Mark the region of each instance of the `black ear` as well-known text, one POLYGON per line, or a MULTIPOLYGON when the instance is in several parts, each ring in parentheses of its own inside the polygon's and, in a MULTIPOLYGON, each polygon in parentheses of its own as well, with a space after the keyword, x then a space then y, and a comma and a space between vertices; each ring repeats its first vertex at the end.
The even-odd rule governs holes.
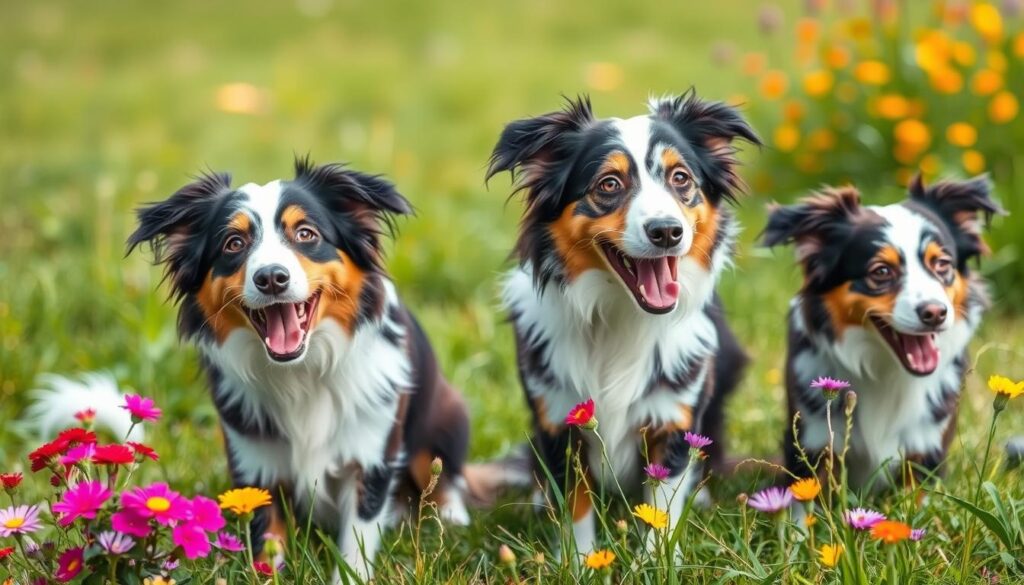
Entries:
POLYGON ((569 165, 559 164, 570 160, 575 151, 574 136, 594 122, 590 99, 584 95, 573 100, 567 98, 563 110, 532 118, 514 121, 507 125, 492 152, 486 176, 488 180, 501 171, 510 171, 519 191, 526 190, 528 204, 533 207, 541 200, 558 197, 562 192, 568 179, 569 165))
POLYGON ((196 288, 201 280, 202 259, 205 253, 206 238, 201 226, 211 206, 221 196, 231 191, 231 176, 226 173, 210 173, 181 188, 165 201, 145 205, 136 211, 138 225, 127 241, 127 255, 142 243, 149 243, 156 263, 165 265, 165 277, 172 280, 175 296, 179 297, 196 288))
POLYGON ((743 184, 736 172, 737 162, 735 140, 743 140, 760 147, 762 142, 747 121, 742 117, 737 109, 722 102, 705 101, 697 97, 695 91, 691 89, 683 95, 654 101, 651 105, 652 115, 669 122, 691 143, 698 155, 707 195, 716 200, 722 199, 735 200, 736 194, 743 190, 743 184))
POLYGON ((356 216, 362 219, 370 219, 376 224, 394 228, 394 216, 413 214, 413 209, 408 200, 398 192, 391 182, 378 175, 371 175, 351 170, 340 164, 326 164, 318 166, 305 157, 295 159, 295 181, 319 196, 324 203, 335 212, 356 216))
POLYGON ((989 254, 990 250, 982 238, 982 218, 986 227, 994 214, 1005 214, 1004 210, 991 198, 992 184, 987 175, 981 175, 965 181, 941 181, 926 187, 919 173, 911 182, 909 188, 910 199, 932 210, 944 221, 951 231, 956 241, 959 269, 965 270, 968 260, 989 254))
POLYGON ((855 188, 849 186, 838 188, 828 187, 794 205, 771 207, 768 223, 761 237, 763 245, 769 247, 786 244, 795 244, 797 257, 804 267, 808 282, 815 283, 825 278, 834 267, 833 262, 836 258, 829 259, 822 253, 827 244, 835 244, 840 239, 851 232, 853 220, 861 211, 859 192, 855 188))

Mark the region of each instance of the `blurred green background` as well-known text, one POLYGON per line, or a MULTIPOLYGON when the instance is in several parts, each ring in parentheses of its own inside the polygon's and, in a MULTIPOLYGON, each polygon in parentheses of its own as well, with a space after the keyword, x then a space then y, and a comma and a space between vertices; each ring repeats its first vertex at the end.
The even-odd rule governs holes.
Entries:
MULTIPOLYGON (((504 175, 484 184, 486 158, 506 121, 559 108, 562 94, 589 92, 598 115, 625 117, 643 112, 645 98, 697 88, 702 97, 727 99, 743 94, 753 123, 770 143, 763 152, 746 151, 747 177, 778 175, 777 183, 755 181, 740 210, 746 228, 734 270, 725 274, 721 289, 734 325, 755 361, 730 409, 731 449, 763 456, 777 453, 784 425, 782 376, 787 302, 802 280, 788 250, 771 253, 753 245, 769 201, 790 199, 824 180, 819 172, 801 173, 796 181, 772 140, 782 102, 763 100, 736 64, 741 52, 767 50, 786 71, 794 23, 806 10, 805 2, 780 2, 769 10, 781 23, 771 36, 764 26, 764 2, 728 0, 713 5, 684 2, 487 1, 375 2, 316 0, 227 4, 204 2, 2 2, 0 10, 0 325, 0 468, 18 468, 33 441, 16 421, 38 374, 109 370, 127 387, 157 398, 168 414, 151 439, 161 451, 160 474, 184 490, 224 487, 226 476, 215 416, 193 351, 176 340, 175 311, 145 253, 123 258, 125 237, 133 227, 132 209, 142 202, 163 199, 202 169, 231 170, 238 184, 290 175, 293 155, 309 153, 318 162, 345 161, 362 170, 389 175, 419 211, 403 222, 388 262, 401 292, 423 321, 450 377, 467 393, 474 420, 473 456, 489 457, 526 438, 527 419, 514 369, 512 337, 496 298, 521 209, 504 175)), ((973 349, 980 354, 978 372, 968 378, 961 437, 973 443, 984 433, 991 400, 981 381, 991 372, 1024 378, 1020 326, 1006 287, 973 349)), ((866 194, 870 201, 890 201, 901 196, 895 180, 866 194)), ((996 220, 1004 234, 1024 227, 1016 218, 996 220)), ((866 164, 861 171, 874 187, 884 175, 866 164)), ((1001 426, 1001 436, 1024 430, 1019 418, 1001 426)))

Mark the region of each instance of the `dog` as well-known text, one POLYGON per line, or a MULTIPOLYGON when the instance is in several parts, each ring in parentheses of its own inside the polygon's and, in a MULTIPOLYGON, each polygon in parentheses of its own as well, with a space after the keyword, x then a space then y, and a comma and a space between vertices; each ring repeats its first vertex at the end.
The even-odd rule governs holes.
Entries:
POLYGON ((736 385, 747 358, 725 322, 714 288, 731 255, 738 227, 728 205, 743 188, 737 173, 735 140, 761 145, 751 126, 729 105, 701 100, 692 92, 651 102, 648 114, 625 119, 595 119, 588 96, 568 100, 563 110, 507 124, 493 151, 487 177, 509 170, 518 192, 525 192, 525 209, 513 255, 519 260, 504 284, 503 299, 515 331, 518 369, 533 421, 533 439, 539 471, 542 464, 553 477, 548 490, 565 489, 578 553, 593 550, 597 538, 592 494, 611 485, 639 492, 647 461, 668 467, 669 479, 645 494, 647 501, 664 510, 677 522, 702 473, 687 473, 690 460, 684 435, 688 430, 715 438, 713 457, 719 454, 723 399, 736 385), (595 435, 566 424, 564 418, 575 404, 592 398, 609 465, 602 464, 601 445, 595 435), (569 464, 568 448, 580 456, 582 473, 569 464))
MULTIPOLYGON (((827 188, 798 204, 773 208, 762 240, 768 247, 793 243, 804 275, 803 286, 791 303, 788 320, 787 392, 790 421, 799 413, 795 431, 788 425, 784 446, 787 469, 806 477, 814 473, 801 458, 801 448, 810 462, 816 462, 828 446, 827 403, 821 391, 809 387, 814 378, 824 375, 849 381, 859 396, 854 416, 847 465, 850 486, 871 490, 891 485, 897 477, 908 483, 939 474, 956 425, 959 394, 968 363, 967 347, 989 303, 984 282, 969 265, 989 250, 982 239, 979 214, 987 220, 1003 210, 992 200, 988 178, 939 182, 927 187, 919 176, 910 183, 906 201, 884 206, 864 206, 855 187, 827 188)), ((839 399, 832 402, 836 451, 844 444, 843 407, 839 399)))
MULTIPOLYGON (((382 264, 382 243, 396 216, 411 213, 410 203, 387 180, 333 164, 317 166, 304 159, 296 160, 294 179, 232 187, 228 174, 206 174, 166 199, 138 210, 138 227, 128 240, 128 253, 145 242, 153 247, 156 262, 163 265, 179 306, 179 333, 197 345, 223 429, 233 483, 286 494, 300 519, 311 513, 316 524, 336 535, 341 556, 362 579, 370 579, 381 530, 391 522, 398 492, 406 485, 418 494, 432 479, 432 460, 438 456, 444 465, 436 491, 443 517, 457 524, 468 524, 463 475, 469 435, 467 411, 462 398, 443 377, 424 331, 399 297, 382 264)), ((254 517, 252 534, 283 533, 282 509, 275 508, 254 517)))

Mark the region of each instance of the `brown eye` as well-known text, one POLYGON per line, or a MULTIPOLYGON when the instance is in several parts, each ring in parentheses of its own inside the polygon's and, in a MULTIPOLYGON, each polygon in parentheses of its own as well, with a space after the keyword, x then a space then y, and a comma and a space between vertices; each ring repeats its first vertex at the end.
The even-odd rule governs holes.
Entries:
POLYGON ((622 188, 622 183, 617 177, 611 176, 603 177, 598 184, 598 188, 602 193, 613 194, 619 192, 622 188))
POLYGON ((876 264, 871 267, 869 271, 869 277, 878 284, 887 284, 895 279, 896 273, 888 264, 876 264))
POLYGON ((319 234, 313 229, 307 226, 303 226, 298 229, 295 234, 295 240, 300 243, 307 243, 315 241, 319 238, 319 234))
POLYGON ((223 249, 226 253, 234 254, 242 251, 246 245, 245 239, 238 235, 233 235, 228 237, 224 244, 223 249))
POLYGON ((672 174, 670 179, 673 186, 677 188, 688 188, 692 180, 691 176, 687 173, 681 170, 675 170, 672 174))
POLYGON ((932 268, 935 273, 940 276, 945 277, 949 275, 953 267, 952 260, 948 257, 941 256, 935 259, 932 264, 932 268))

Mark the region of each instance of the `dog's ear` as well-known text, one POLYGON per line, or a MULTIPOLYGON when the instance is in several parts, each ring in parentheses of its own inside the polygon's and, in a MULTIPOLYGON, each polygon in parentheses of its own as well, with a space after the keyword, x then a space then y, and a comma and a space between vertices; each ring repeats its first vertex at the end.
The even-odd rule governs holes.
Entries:
POLYGON ((990 250, 982 237, 982 220, 987 227, 993 215, 1006 213, 991 197, 992 184, 987 175, 981 175, 965 181, 941 181, 926 187, 919 173, 911 182, 908 188, 910 199, 932 210, 944 221, 951 231, 956 242, 957 250, 958 268, 962 271, 967 267, 968 260, 989 254, 990 250))
POLYGON ((582 130, 593 124, 594 120, 590 99, 586 95, 567 100, 562 110, 536 117, 514 121, 506 126, 492 152, 486 176, 488 180, 499 172, 510 171, 518 191, 526 191, 528 205, 532 208, 546 200, 557 200, 564 190, 570 170, 568 162, 574 153, 576 145, 574 138, 582 130))
POLYGON ((652 115, 668 122, 689 141, 699 156, 698 165, 703 176, 704 190, 706 195, 716 201, 723 199, 735 200, 736 194, 743 190, 744 186, 736 171, 737 164, 735 140, 743 140, 760 147, 762 142, 747 121, 742 117, 737 109, 722 102, 706 101, 697 97, 693 89, 682 95, 653 101, 650 106, 652 115))
POLYGON ((797 259, 803 265, 808 282, 813 284, 824 279, 835 266, 838 256, 830 257, 823 253, 828 244, 837 244, 851 233, 853 222, 861 210, 859 192, 851 186, 837 188, 827 187, 794 205, 771 207, 768 223, 761 237, 763 245, 769 247, 788 244, 795 244, 797 259))
POLYGON ((179 297, 196 288, 201 281, 202 258, 205 254, 206 238, 202 224, 212 204, 221 196, 231 192, 231 176, 226 173, 211 173, 203 175, 180 189, 164 201, 145 205, 136 211, 138 226, 128 239, 126 255, 144 243, 149 244, 153 252, 155 263, 165 265, 165 278, 170 278, 174 286, 174 294, 179 297))

